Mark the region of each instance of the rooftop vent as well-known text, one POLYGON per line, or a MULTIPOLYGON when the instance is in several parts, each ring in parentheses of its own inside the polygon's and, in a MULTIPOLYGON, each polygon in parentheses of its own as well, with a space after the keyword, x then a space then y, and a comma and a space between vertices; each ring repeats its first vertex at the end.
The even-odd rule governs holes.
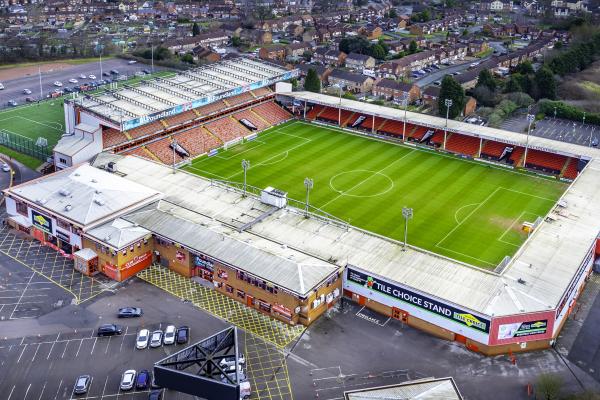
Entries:
POLYGON ((94 203, 98 204, 96 205, 102 206, 106 203, 105 202, 103 199, 97 198, 98 199, 94 199, 94 203))
POLYGON ((103 192, 99 189, 98 189, 96 190, 95 191, 96 194, 100 194, 103 192))
POLYGON ((91 181, 93 183, 97 183, 97 180, 94 178, 92 178, 91 181))
POLYGON ((36 200, 36 203, 41 204, 45 204, 47 201, 47 199, 45 198, 40 198, 36 200))
POLYGON ((115 162, 109 162, 106 166, 107 171, 111 172, 115 172, 117 171, 116 164, 115 162))
POLYGON ((526 281, 521 278, 520 278, 516 281, 520 284, 525 285, 526 283, 526 281))
POLYGON ((64 208, 65 211, 69 211, 72 210, 72 206, 71 204, 67 204, 64 208))
POLYGON ((59 193, 61 194, 59 195, 65 196, 65 197, 70 195, 71 194, 69 190, 64 188, 62 189, 60 189, 59 193))

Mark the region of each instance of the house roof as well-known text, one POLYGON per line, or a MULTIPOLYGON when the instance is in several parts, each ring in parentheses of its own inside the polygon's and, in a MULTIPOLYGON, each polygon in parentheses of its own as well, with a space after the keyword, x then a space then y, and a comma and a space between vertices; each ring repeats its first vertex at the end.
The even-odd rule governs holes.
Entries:
POLYGON ((94 228, 86 232, 86 236, 90 237, 109 245, 115 249, 119 250, 130 245, 135 242, 140 240, 151 234, 151 232, 144 228, 121 218, 118 218, 114 220, 94 228))
POLYGON ((346 61, 351 60, 362 62, 365 62, 372 58, 371 56, 357 53, 352 52, 348 54, 346 58, 346 61))
POLYGON ((382 87, 400 91, 408 92, 409 91, 413 88, 414 84, 410 83, 397 81, 390 79, 382 79, 375 84, 378 87, 382 87))
POLYGON ((349 72, 338 69, 334 69, 330 75, 330 77, 361 84, 372 78, 364 75, 349 72))

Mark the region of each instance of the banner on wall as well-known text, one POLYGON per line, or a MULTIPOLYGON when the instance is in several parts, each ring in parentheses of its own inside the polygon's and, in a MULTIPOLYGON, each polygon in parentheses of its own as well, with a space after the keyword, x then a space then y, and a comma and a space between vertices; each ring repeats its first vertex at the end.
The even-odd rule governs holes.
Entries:
POLYGON ((214 263, 209 257, 202 255, 196 255, 194 258, 194 265, 197 267, 203 268, 211 272, 215 271, 214 270, 214 263))
POLYGON ((51 218, 44 215, 34 210, 31 210, 32 225, 41 230, 47 233, 52 234, 52 222, 51 218))
POLYGON ((490 330, 490 322, 488 319, 474 315, 469 311, 460 309, 456 307, 442 302, 419 293, 385 281, 348 267, 347 270, 347 281, 364 287, 371 291, 379 293, 392 298, 401 302, 409 304, 477 331, 488 334, 490 330))
POLYGON ((546 333, 548 328, 548 320, 544 319, 544 320, 527 321, 504 324, 499 324, 498 339, 501 340, 536 335, 542 335, 546 333))

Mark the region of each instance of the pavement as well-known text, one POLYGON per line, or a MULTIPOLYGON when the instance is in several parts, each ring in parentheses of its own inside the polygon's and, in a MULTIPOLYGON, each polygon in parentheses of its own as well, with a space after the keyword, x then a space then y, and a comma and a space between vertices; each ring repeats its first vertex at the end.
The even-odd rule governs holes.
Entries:
MULTIPOLYGON (((103 79, 100 69, 100 62, 93 62, 45 72, 41 74, 42 97, 45 97, 50 92, 58 88, 52 84, 56 81, 62 82, 64 86, 62 88, 76 86, 93 80, 91 78, 81 79, 78 75, 83 74, 89 77, 92 74, 96 76, 96 81, 103 79), (79 83, 73 84, 68 81, 72 78, 77 79, 79 83)), ((26 97, 32 97, 37 101, 40 97, 40 78, 38 74, 35 74, 2 82, 5 88, 4 90, 0 90, 0 109, 8 107, 7 102, 14 99, 19 105, 24 104, 26 97), (23 93, 23 89, 29 89, 32 93, 28 95, 23 93)), ((127 60, 115 58, 107 60, 102 62, 102 71, 109 72, 113 69, 118 70, 121 75, 131 76, 136 72, 151 68, 150 66, 140 63, 129 65, 127 60)), ((155 71, 160 69, 155 66, 155 71)))
MULTIPOLYGON (((594 125, 588 124, 583 125, 582 123, 558 118, 555 119, 550 117, 536 122, 534 128, 531 132, 532 136, 544 137, 549 139, 577 144, 589 147, 594 139, 600 140, 600 127, 594 125)), ((519 113, 503 121, 500 128, 524 134, 526 134, 528 124, 525 114, 519 113)))

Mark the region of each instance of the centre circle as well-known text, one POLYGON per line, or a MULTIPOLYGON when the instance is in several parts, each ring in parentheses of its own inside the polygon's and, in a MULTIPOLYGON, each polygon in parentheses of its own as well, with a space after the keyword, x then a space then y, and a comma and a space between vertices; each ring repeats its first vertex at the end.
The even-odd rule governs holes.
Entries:
POLYGON ((331 177, 329 182, 330 186, 333 190, 341 195, 350 197, 363 198, 374 197, 382 195, 393 189, 394 183, 388 175, 377 171, 358 169, 339 173, 331 177))

